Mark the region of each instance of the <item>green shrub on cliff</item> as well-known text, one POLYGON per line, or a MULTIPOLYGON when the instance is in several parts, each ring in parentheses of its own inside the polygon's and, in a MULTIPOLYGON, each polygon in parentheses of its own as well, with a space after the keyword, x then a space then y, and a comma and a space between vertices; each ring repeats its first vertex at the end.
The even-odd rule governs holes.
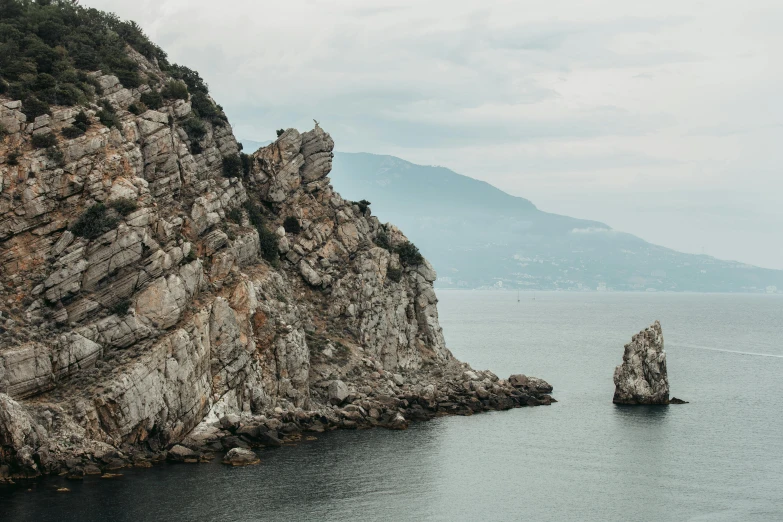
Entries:
POLYGON ((402 278, 403 272, 402 268, 397 268, 387 267, 387 278, 394 282, 400 282, 402 278))
POLYGON ((31 96, 40 101, 54 105, 73 105, 91 99, 96 91, 90 80, 79 72, 101 70, 105 74, 115 74, 125 87, 138 87, 143 79, 136 63, 126 53, 126 44, 148 58, 157 60, 163 67, 167 67, 166 54, 146 37, 140 27, 133 22, 122 21, 115 15, 80 6, 75 2, 52 0, 0 0, 0 72, 8 91, 14 98, 24 100, 31 96))
MULTIPOLYGON (((205 124, 200 120, 194 116, 191 116, 184 121, 181 125, 191 140, 195 141, 199 141, 206 136, 207 132, 205 124)), ((199 148, 199 154, 201 151, 199 146, 199 148)))
POLYGON ((65 166, 65 156, 63 152, 55 145, 46 148, 46 155, 53 163, 59 167, 65 166))
POLYGON ((275 267, 279 262, 278 239, 275 233, 269 230, 266 226, 264 217, 260 207, 251 201, 246 201, 244 207, 248 214, 248 218, 251 224, 258 230, 260 242, 260 251, 263 258, 275 267))
POLYGON ((391 241, 384 226, 378 233, 374 239, 374 243, 378 246, 387 250, 391 252, 392 250, 391 241))
POLYGON ((417 247, 411 242, 407 241, 396 246, 394 252, 398 254, 402 264, 406 266, 414 266, 423 264, 424 260, 417 247))
POLYGON ((240 158, 242 165, 242 169, 245 177, 247 177, 251 174, 252 168, 252 158, 248 154, 241 152, 240 154, 240 158))
POLYGON ((152 90, 142 94, 140 98, 140 102, 144 104, 148 109, 156 110, 160 108, 163 104, 163 97, 160 92, 156 90, 152 90))
POLYGON ((31 142, 34 148, 40 149, 43 148, 48 148, 57 145, 57 141, 56 137, 53 133, 49 132, 44 134, 37 134, 32 136, 31 142))
POLYGON ((137 210, 138 206, 135 200, 128 198, 119 198, 109 203, 109 207, 117 211, 120 215, 125 216, 137 210))
MULTIPOLYGON (((100 91, 93 72, 100 70, 104 74, 114 74, 126 88, 135 88, 146 82, 154 86, 159 80, 155 74, 149 75, 140 69, 136 61, 129 56, 128 46, 154 63, 177 81, 164 87, 169 97, 187 99, 188 93, 208 94, 207 85, 196 72, 186 67, 168 63, 166 52, 150 41, 136 22, 120 20, 116 15, 79 5, 77 1, 59 0, 0 0, 0 94, 24 101, 23 110, 29 119, 47 113, 50 105, 72 106, 92 100, 100 91)), ((218 105, 216 120, 221 125, 225 117, 218 105)), ((147 107, 154 108, 154 104, 142 100, 147 107)), ((208 112, 209 108, 205 106, 200 109, 208 112)))
POLYGON ((96 116, 103 125, 110 128, 115 127, 121 130, 122 129, 122 125, 114 107, 106 100, 102 100, 101 103, 102 109, 97 112, 96 116))
POLYGON ((183 81, 177 80, 170 80, 167 84, 161 91, 161 96, 166 99, 176 99, 187 100, 189 95, 187 85, 183 81))
POLYGON ((294 216, 289 216, 285 218, 285 219, 283 224, 284 228, 287 233, 298 234, 302 231, 301 226, 298 219, 294 216))
POLYGON ((19 163, 19 159, 22 155, 20 151, 16 150, 9 152, 6 162, 8 166, 17 166, 19 163))
POLYGON ((75 126, 69 126, 62 129, 61 133, 65 138, 70 139, 74 139, 84 135, 85 131, 75 126))
POLYGON ((355 204, 359 207, 359 209, 362 214, 366 213, 367 209, 371 206, 371 202, 368 201, 363 199, 355 204))
POLYGON ((119 316, 123 316, 127 314, 130 307, 132 303, 128 298, 117 303, 111 307, 111 312, 119 316))
POLYGON ((76 235, 91 240, 116 227, 119 221, 116 217, 110 216, 107 211, 107 207, 102 203, 96 203, 86 210, 78 219, 71 228, 71 232, 76 235))
POLYGON ((223 173, 224 177, 233 178, 239 176, 242 172, 242 161, 238 155, 231 155, 233 156, 224 157, 222 161, 223 173))
POLYGON ((29 120, 33 120, 39 116, 50 113, 50 109, 49 104, 39 99, 32 95, 27 95, 22 102, 22 112, 26 115, 29 120))

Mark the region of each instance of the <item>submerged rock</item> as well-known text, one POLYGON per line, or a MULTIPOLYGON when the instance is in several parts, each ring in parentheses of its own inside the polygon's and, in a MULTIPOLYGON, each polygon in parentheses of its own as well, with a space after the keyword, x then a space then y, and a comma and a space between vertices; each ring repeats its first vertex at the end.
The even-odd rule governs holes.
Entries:
POLYGON ((260 460, 254 452, 250 450, 242 448, 234 448, 229 450, 223 460, 223 463, 234 466, 241 466, 254 465, 260 463, 260 460))
POLYGON ((615 404, 642 405, 669 404, 669 388, 663 335, 660 322, 656 321, 653 325, 633 336, 631 343, 626 344, 622 364, 616 367, 614 374, 614 382, 616 387, 613 400, 615 404))

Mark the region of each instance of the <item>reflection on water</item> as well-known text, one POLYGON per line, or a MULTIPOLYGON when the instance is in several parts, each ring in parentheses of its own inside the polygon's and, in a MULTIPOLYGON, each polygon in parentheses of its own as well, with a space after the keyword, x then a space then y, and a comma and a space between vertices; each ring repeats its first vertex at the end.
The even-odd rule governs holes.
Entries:
POLYGON ((230 468, 215 462, 203 465, 165 465, 142 471, 129 470, 118 480, 87 479, 82 483, 53 478, 35 484, 31 493, 24 488, 0 488, 0 521, 95 521, 186 520, 190 521, 365 520, 490 520, 586 521, 783 520, 783 458, 780 435, 783 430, 783 359, 688 348, 686 344, 783 356, 783 322, 779 321, 783 300, 752 296, 585 294, 545 294, 535 302, 516 303, 515 294, 472 292, 441 292, 440 314, 448 343, 455 355, 503 376, 520 371, 545 378, 555 386, 556 405, 465 417, 441 418, 401 432, 374 430, 320 434, 317 441, 261 452, 262 465, 249 468, 230 468), (621 361, 623 343, 656 318, 662 321, 667 344, 667 365, 672 393, 691 402, 685 405, 628 407, 612 405, 614 367, 621 361), (55 486, 69 486, 71 493, 56 493, 55 486))
POLYGON ((676 408, 684 405, 638 405, 634 406, 613 404, 613 408, 614 418, 637 425, 650 426, 651 424, 655 425, 667 417, 670 408, 676 408))

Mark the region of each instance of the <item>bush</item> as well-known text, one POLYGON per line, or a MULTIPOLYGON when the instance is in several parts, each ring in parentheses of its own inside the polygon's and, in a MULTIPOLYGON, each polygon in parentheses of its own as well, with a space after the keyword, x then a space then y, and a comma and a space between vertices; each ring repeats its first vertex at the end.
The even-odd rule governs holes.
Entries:
POLYGON ((85 112, 82 109, 74 118, 73 126, 81 129, 86 131, 86 129, 90 126, 90 122, 89 118, 85 112))
POLYGON ((363 199, 362 201, 356 202, 359 208, 361 213, 364 214, 367 210, 371 204, 369 201, 363 199))
POLYGON ((402 278, 403 272, 402 268, 392 268, 391 266, 387 268, 387 278, 392 281, 396 283, 400 282, 402 278))
POLYGON ((401 263, 405 266, 414 266, 422 264, 424 260, 417 247, 412 243, 408 241, 400 244, 393 250, 399 255, 401 263))
POLYGON ((152 90, 142 94, 140 98, 140 102, 150 109, 155 110, 159 109, 163 104, 163 98, 160 92, 156 90, 152 90))
POLYGON ((193 141, 190 148, 191 154, 194 155, 200 154, 203 152, 203 148, 201 146, 198 141, 193 141))
POLYGON ((72 125, 62 129, 61 134, 67 139, 74 139, 79 137, 85 134, 85 131, 77 127, 72 125))
POLYGON ((29 96, 24 99, 22 106, 22 112, 26 115, 29 120, 33 120, 39 116, 50 113, 50 108, 48 103, 40 100, 34 96, 29 96))
POLYGON ((132 103, 128 108, 129 112, 137 116, 144 113, 146 110, 146 108, 143 103, 132 103))
POLYGON ((242 161, 238 155, 224 157, 222 161, 223 171, 223 176, 229 178, 233 178, 239 176, 242 172, 242 161))
POLYGON ((284 221, 283 225, 286 232, 288 233, 297 234, 301 232, 301 226, 298 219, 294 216, 288 216, 284 221))
POLYGON ((119 198, 109 203, 109 207, 117 211, 120 215, 125 216, 135 211, 138 207, 136 201, 130 198, 119 198))
POLYGON ((116 71, 116 75, 123 86, 127 88, 137 88, 142 84, 140 76, 136 70, 130 70, 124 69, 116 71))
POLYGON ((192 108, 200 118, 211 120, 219 117, 221 113, 205 93, 197 92, 191 96, 191 104, 192 108))
POLYGON ((82 109, 74 118, 73 126, 66 127, 61 131, 63 136, 69 139, 73 139, 84 134, 90 125, 90 120, 86 113, 82 109))
POLYGON ((181 126, 191 140, 199 141, 205 137, 207 133, 206 125, 202 121, 192 115, 182 123, 181 126))
POLYGON ((59 167, 65 166, 65 157, 62 151, 56 146, 51 146, 46 149, 46 153, 47 157, 59 167))
POLYGON ((57 141, 56 137, 53 133, 49 132, 49 133, 33 135, 32 138, 32 146, 38 149, 43 148, 48 148, 57 145, 57 141))
POLYGON ((188 100, 188 88, 185 82, 177 80, 170 80, 163 88, 160 94, 166 99, 177 99, 188 100))
POLYGON ((111 307, 111 312, 119 316, 123 316, 127 314, 129 309, 131 305, 131 300, 126 299, 117 303, 111 307))
POLYGON ((241 224, 243 215, 239 208, 232 208, 226 214, 228 219, 233 222, 237 224, 241 224))
POLYGON ((273 232, 264 227, 259 228, 257 227, 259 234, 261 257, 274 266, 278 266, 279 262, 278 239, 277 235, 273 232))
MULTIPOLYGON (((242 165, 242 169, 246 178, 251 174, 252 168, 252 160, 250 156, 246 154, 241 152, 240 154, 240 158, 242 165)), ((240 151, 241 149, 241 143, 240 145, 240 151)))
POLYGON ((392 250, 391 242, 387 232, 385 228, 382 228, 375 237, 374 242, 376 245, 387 250, 391 252, 392 250))
POLYGON ((17 166, 19 163, 18 159, 21 157, 21 153, 17 150, 9 152, 6 162, 8 166, 17 166))
POLYGON ((100 122, 104 125, 109 128, 115 127, 121 130, 122 126, 120 121, 115 112, 110 112, 106 110, 99 110, 96 114, 100 122))
POLYGON ((71 228, 71 231, 76 235, 91 240, 97 238, 105 232, 114 228, 118 223, 118 219, 109 215, 106 206, 101 203, 97 203, 85 211, 71 228))
POLYGON ((251 201, 246 201, 244 207, 248 214, 248 218, 251 224, 258 230, 260 242, 260 251, 263 258, 275 267, 279 262, 278 239, 275 233, 268 230, 265 224, 265 220, 260 208, 256 204, 251 201))
POLYGON ((277 137, 280 137, 283 133, 284 135, 285 130, 286 129, 279 129, 275 132, 277 133, 277 137))
POLYGON ((110 128, 115 127, 121 130, 122 126, 114 108, 107 100, 102 100, 101 103, 102 109, 97 112, 96 116, 103 125, 110 128))
POLYGON ((189 93, 195 93, 200 92, 204 94, 208 94, 208 87, 207 85, 200 76, 199 73, 185 66, 184 66, 174 64, 168 68, 169 74, 174 78, 183 81, 187 86, 189 93))

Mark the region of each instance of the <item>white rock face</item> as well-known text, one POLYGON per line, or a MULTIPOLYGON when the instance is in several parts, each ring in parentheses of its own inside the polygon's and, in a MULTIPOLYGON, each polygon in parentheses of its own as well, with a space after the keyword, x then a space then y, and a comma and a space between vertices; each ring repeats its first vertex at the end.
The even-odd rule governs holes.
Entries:
POLYGON ((616 387, 613 400, 614 404, 640 405, 669 404, 669 387, 662 329, 660 324, 657 320, 653 325, 633 336, 631 343, 626 344, 622 364, 616 367, 614 374, 614 382, 616 387))
MULTIPOLYGON (((205 425, 231 414, 245 419, 269 416, 266 434, 283 414, 316 423, 355 427, 373 410, 373 422, 404 429, 408 421, 399 413, 398 394, 419 394, 435 416, 438 401, 449 404, 454 393, 466 394, 464 403, 449 405, 449 413, 503 409, 531 403, 530 397, 510 387, 500 389, 487 380, 478 393, 457 379, 466 371, 482 382, 486 377, 455 361, 446 346, 438 320, 435 272, 427 261, 406 267, 394 248, 408 241, 402 232, 334 192, 329 180, 334 142, 321 127, 302 133, 288 128, 276 141, 244 158, 251 166, 244 177, 224 178, 222 160, 240 153, 230 125, 205 122, 206 135, 196 144, 183 129, 191 107, 180 99, 137 116, 127 110, 150 87, 126 90, 114 76, 97 76, 123 127, 108 129, 93 117, 85 136, 65 141, 61 132, 79 108, 60 109, 41 121, 58 137, 65 164, 54 165, 28 143, 35 126, 25 125, 18 101, 0 98, 0 119, 11 134, 0 142, 0 159, 19 149, 18 167, 0 161, 0 413, 0 470, 7 463, 14 474, 63 471, 58 466, 75 454, 94 461, 103 453, 122 447, 158 454, 186 440, 190 433, 213 433, 205 425), (110 209, 105 229, 96 237, 81 237, 71 229, 85 211, 100 202, 110 209), (124 215, 112 209, 112 202, 132 198, 138 207, 124 215), (283 222, 293 215, 302 226, 298 233, 286 233, 283 222), (336 417, 334 403, 351 409, 336 417)), ((141 55, 130 53, 140 67, 165 79, 165 74, 141 55)))

